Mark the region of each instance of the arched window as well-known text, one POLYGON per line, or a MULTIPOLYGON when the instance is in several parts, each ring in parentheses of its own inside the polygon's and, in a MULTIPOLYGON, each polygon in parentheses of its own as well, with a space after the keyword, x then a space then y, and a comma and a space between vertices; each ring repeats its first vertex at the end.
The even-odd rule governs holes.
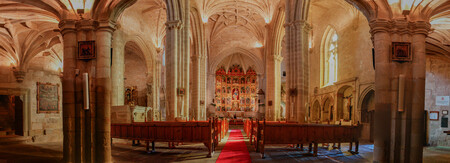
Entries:
POLYGON ((324 87, 334 84, 337 80, 338 52, 338 36, 336 32, 332 27, 328 26, 323 37, 321 45, 321 72, 321 86, 324 87))

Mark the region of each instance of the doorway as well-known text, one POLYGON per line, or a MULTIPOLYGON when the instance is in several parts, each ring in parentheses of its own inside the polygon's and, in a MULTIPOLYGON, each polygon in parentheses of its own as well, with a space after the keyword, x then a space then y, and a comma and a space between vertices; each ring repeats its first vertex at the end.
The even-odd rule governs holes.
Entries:
POLYGON ((9 136, 16 135, 23 136, 23 102, 20 98, 19 96, 1 95, 0 96, 0 136, 9 136))
POLYGON ((371 141, 369 142, 373 142, 374 121, 374 113, 375 109, 374 96, 374 90, 371 90, 364 96, 361 107, 361 122, 363 126, 362 133, 362 138, 371 141))

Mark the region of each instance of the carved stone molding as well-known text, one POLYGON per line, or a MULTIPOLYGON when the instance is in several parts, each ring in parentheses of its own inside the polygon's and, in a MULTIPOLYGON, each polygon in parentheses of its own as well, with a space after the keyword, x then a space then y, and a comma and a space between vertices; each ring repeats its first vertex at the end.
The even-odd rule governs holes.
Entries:
POLYGON ((100 21, 98 22, 98 26, 95 28, 99 31, 107 31, 111 33, 113 33, 116 29, 116 22, 111 20, 106 20, 108 21, 100 21))
POLYGON ((74 32, 76 31, 76 20, 62 20, 58 25, 58 26, 60 29, 60 31, 63 36, 67 33, 74 32))
POLYGON ((168 21, 165 23, 169 31, 170 30, 174 29, 177 28, 175 29, 180 29, 182 26, 182 24, 180 20, 175 20, 171 21, 168 21))
POLYGON ((280 63, 283 59, 284 58, 280 55, 273 55, 274 62, 275 61, 279 61, 280 63))
POLYGON ((25 71, 19 70, 13 70, 13 72, 17 82, 20 83, 22 83, 25 77, 26 73, 25 71))
POLYGON ((296 20, 298 21, 288 22, 290 23, 285 23, 284 27, 285 26, 286 28, 287 26, 292 27, 296 29, 302 29, 306 32, 308 32, 312 29, 311 25, 304 20, 296 20))
POLYGON ((369 25, 371 29, 370 32, 373 35, 379 32, 384 32, 394 34, 392 33, 403 34, 410 34, 408 35, 419 34, 427 35, 430 33, 431 29, 431 25, 429 22, 421 21, 412 22, 402 19, 398 20, 394 20, 376 19, 378 20, 373 20, 369 22, 369 25))

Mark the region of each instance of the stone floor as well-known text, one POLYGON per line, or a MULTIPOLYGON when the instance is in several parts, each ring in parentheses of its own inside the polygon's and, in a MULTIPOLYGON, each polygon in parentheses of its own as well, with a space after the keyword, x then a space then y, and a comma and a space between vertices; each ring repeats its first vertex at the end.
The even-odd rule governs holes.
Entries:
MULTIPOLYGON (((226 136, 216 149, 212 158, 206 158, 207 153, 207 149, 204 145, 199 143, 193 144, 191 143, 178 146, 174 149, 167 148, 167 143, 156 143, 156 152, 149 154, 145 152, 145 146, 131 146, 131 142, 115 140, 112 149, 112 154, 114 162, 153 162, 157 161, 158 163, 171 162, 215 162, 226 142, 227 138, 226 136)), ((260 154, 254 151, 246 138, 247 145, 249 149, 252 162, 325 162, 372 162, 373 152, 373 144, 360 144, 360 152, 357 156, 347 152, 349 144, 343 144, 341 151, 337 150, 329 150, 319 145, 319 149, 317 158, 307 152, 307 148, 303 151, 288 147, 287 145, 274 145, 266 146, 266 158, 262 159, 260 154)), ((9 162, 61 162, 62 158, 62 142, 53 143, 0 145, 0 163, 9 162)), ((450 147, 426 147, 424 150, 424 157, 423 161, 427 163, 441 163, 450 162, 450 147)))

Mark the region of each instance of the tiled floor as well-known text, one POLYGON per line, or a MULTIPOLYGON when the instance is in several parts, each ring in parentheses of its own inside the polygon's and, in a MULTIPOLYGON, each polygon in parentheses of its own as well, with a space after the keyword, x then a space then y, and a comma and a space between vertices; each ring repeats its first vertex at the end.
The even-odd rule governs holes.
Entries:
MULTIPOLYGON (((145 146, 132 146, 128 143, 124 143, 124 141, 114 141, 112 149, 112 154, 114 162, 155 162, 159 163, 170 162, 215 162, 225 144, 227 137, 218 146, 212 158, 206 158, 207 153, 207 149, 202 143, 192 144, 185 144, 172 149, 167 148, 167 143, 156 143, 156 152, 149 154, 145 152, 145 146)), ((320 146, 317 158, 308 153, 305 145, 304 152, 287 146, 288 145, 272 145, 266 146, 266 158, 262 159, 260 154, 255 152, 248 142, 248 140, 246 140, 249 149, 252 162, 340 162, 372 162, 373 149, 373 145, 369 144, 360 144, 360 152, 357 156, 345 151, 348 151, 348 144, 343 144, 341 151, 337 150, 329 150, 320 146)), ((62 158, 62 142, 55 143, 31 144, 0 145, 0 163, 7 162, 61 162, 62 158)), ((430 163, 450 162, 450 147, 426 147, 424 150, 424 157, 423 162, 430 163)))

